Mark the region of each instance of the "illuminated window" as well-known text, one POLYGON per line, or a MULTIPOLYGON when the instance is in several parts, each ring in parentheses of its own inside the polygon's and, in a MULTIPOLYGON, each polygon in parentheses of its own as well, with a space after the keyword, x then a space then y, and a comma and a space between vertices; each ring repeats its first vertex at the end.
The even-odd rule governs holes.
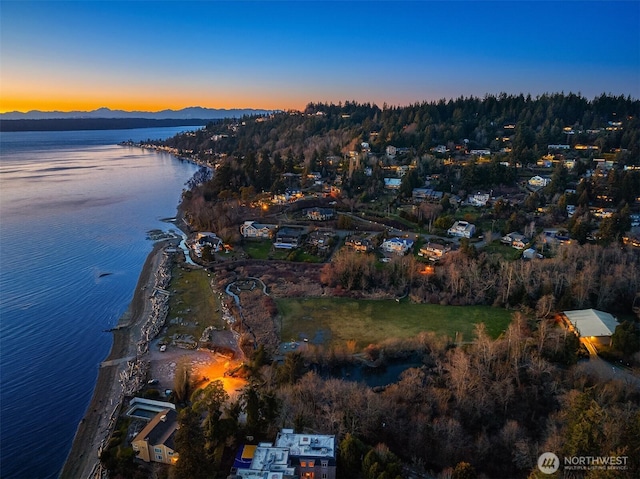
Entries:
POLYGON ((308 463, 308 467, 311 468, 313 468, 315 464, 314 461, 309 461, 308 463))
POLYGON ((307 465, 306 461, 301 461, 300 464, 301 468, 306 468, 307 466, 307 465))

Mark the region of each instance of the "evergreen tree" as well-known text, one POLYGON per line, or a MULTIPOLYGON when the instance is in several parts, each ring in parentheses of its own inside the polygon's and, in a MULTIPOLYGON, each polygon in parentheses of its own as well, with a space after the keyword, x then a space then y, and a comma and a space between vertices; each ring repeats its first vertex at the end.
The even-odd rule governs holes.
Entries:
POLYGON ((186 407, 180 411, 178 418, 179 426, 175 434, 175 442, 176 450, 179 454, 179 458, 174 469, 174 479, 204 479, 208 477, 208 466, 205 451, 205 439, 201 425, 201 417, 199 413, 190 407, 186 407))

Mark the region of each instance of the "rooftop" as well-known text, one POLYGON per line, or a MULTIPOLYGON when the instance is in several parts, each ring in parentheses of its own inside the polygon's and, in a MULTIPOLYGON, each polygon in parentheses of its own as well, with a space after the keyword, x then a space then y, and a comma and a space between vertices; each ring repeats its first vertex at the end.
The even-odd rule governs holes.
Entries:
POLYGON ((618 323, 614 316, 608 313, 592 309, 578 310, 564 311, 565 315, 581 336, 585 337, 590 336, 611 336, 615 330, 618 323))
POLYGON ((177 414, 175 410, 167 408, 159 412, 142 430, 133 441, 144 440, 152 445, 164 444, 174 450, 174 439, 173 435, 177 428, 177 414))
POLYGON ((289 448, 290 455, 294 457, 335 457, 335 436, 331 435, 295 434, 292 429, 282 429, 276 439, 276 446, 279 447, 289 448))

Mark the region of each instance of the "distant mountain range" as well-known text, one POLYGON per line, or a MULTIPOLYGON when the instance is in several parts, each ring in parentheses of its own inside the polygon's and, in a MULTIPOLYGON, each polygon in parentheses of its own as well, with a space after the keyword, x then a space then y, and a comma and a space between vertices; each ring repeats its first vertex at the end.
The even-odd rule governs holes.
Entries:
POLYGON ((64 119, 131 119, 178 120, 185 120, 196 119, 209 120, 225 118, 239 118, 246 115, 259 115, 271 113, 271 110, 251 109, 221 109, 197 107, 190 107, 179 110, 164 110, 156 112, 112 110, 108 108, 101 108, 91 111, 73 111, 69 112, 55 111, 41 111, 35 110, 24 113, 15 111, 0 114, 0 120, 41 120, 64 119))

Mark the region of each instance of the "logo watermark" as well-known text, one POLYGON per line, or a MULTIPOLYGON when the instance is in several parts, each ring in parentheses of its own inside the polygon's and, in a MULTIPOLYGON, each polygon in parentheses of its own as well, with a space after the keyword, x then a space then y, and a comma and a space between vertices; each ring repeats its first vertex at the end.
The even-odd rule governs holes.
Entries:
POLYGON ((545 452, 539 456, 537 463, 538 468, 542 473, 547 474, 553 474, 559 469, 560 465, 560 461, 557 455, 551 452, 545 452))
POLYGON ((626 470, 628 467, 628 456, 571 456, 563 457, 562 462, 557 455, 551 452, 545 452, 539 456, 537 463, 538 469, 545 474, 553 474, 559 470, 561 465, 564 471, 583 471, 600 470, 604 471, 621 470, 626 470))

